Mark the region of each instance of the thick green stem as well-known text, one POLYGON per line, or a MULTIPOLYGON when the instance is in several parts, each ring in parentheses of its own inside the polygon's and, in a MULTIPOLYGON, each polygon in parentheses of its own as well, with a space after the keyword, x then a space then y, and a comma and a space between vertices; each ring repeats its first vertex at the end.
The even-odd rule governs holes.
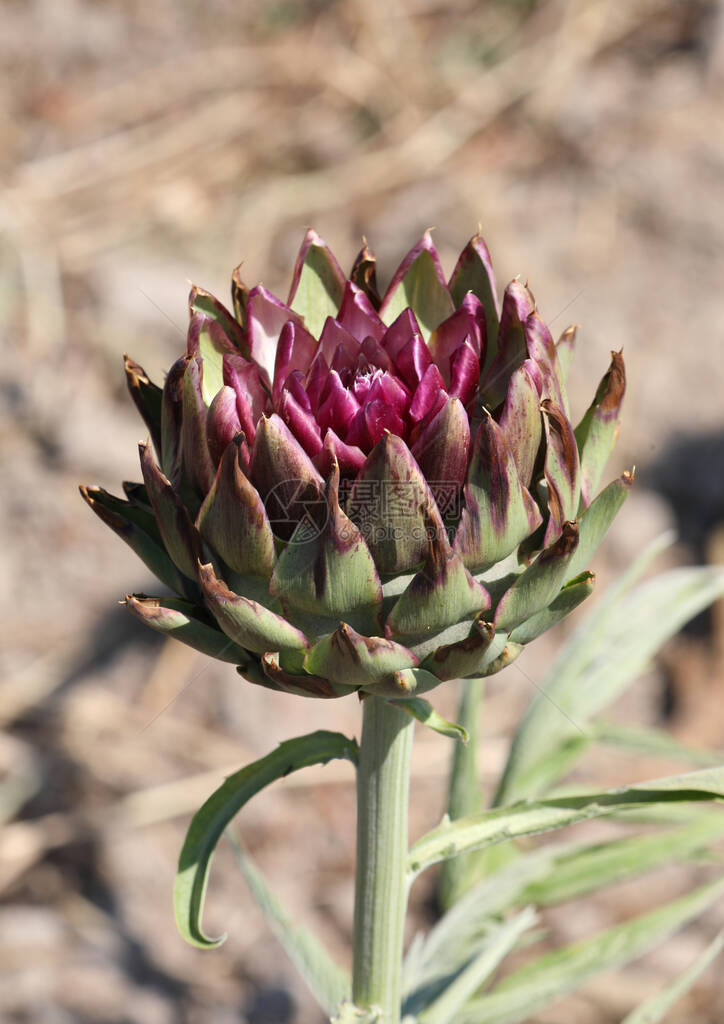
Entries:
POLYGON ((357 857, 355 886, 353 1002, 362 1009, 376 1008, 381 1014, 381 1024, 400 1024, 401 968, 405 917, 407 901, 406 862, 408 847, 408 801, 413 722, 409 715, 380 698, 370 696, 363 701, 363 723, 357 779, 357 857))

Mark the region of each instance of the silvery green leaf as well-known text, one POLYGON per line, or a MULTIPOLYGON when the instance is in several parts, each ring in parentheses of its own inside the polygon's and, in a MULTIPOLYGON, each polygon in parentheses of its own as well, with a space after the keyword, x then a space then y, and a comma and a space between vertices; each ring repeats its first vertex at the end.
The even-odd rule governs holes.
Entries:
POLYGON ((642 954, 710 906, 724 892, 724 880, 720 879, 661 907, 552 953, 547 954, 510 974, 492 991, 470 1002, 458 1016, 456 1024, 514 1024, 531 1019, 531 1015, 554 1002, 558 998, 579 987, 596 974, 619 967, 642 954))
MULTIPOLYGON (((482 807, 482 791, 479 778, 477 749, 478 721, 480 706, 483 696, 484 683, 482 679, 471 679, 460 684, 462 693, 458 718, 469 735, 469 743, 456 745, 453 755, 447 810, 448 816, 453 820, 478 812, 482 807)), ((441 874, 439 890, 439 898, 443 907, 450 908, 469 888, 476 876, 481 854, 476 852, 460 858, 451 858, 444 863, 441 874)))
POLYGON ((680 742, 664 731, 659 729, 625 725, 611 722, 598 722, 592 724, 589 731, 593 741, 622 749, 629 752, 663 757, 699 766, 713 766, 724 762, 724 754, 717 752, 694 748, 680 742))
POLYGON ((661 647, 683 624, 724 593, 724 572, 721 568, 695 567, 670 570, 626 593, 628 582, 625 578, 606 594, 603 601, 575 632, 552 667, 542 688, 545 692, 534 700, 516 733, 496 799, 499 804, 538 794, 571 764, 580 751, 577 733, 584 731, 587 721, 611 703, 648 667, 651 659, 661 647), (552 777, 546 766, 552 757, 557 760, 556 775, 552 777), (571 757, 561 756, 569 744, 571 757))
POLYGON ((724 946, 724 932, 722 930, 695 961, 670 984, 648 999, 625 1018, 622 1024, 657 1024, 665 1019, 669 1011, 689 990, 700 976, 719 954, 724 946))
POLYGON ((509 840, 554 830, 579 821, 609 815, 630 805, 724 799, 724 766, 652 780, 629 787, 571 796, 562 796, 537 802, 521 802, 506 808, 499 808, 452 822, 447 820, 417 841, 410 851, 407 867, 412 877, 433 864, 467 851, 486 847, 509 840))
POLYGON ((493 927, 487 936, 481 948, 433 1002, 418 1014, 419 1024, 455 1024, 461 1009, 486 981, 516 944, 523 933, 533 926, 536 920, 535 912, 529 907, 508 921, 493 927))
POLYGON ((296 923, 271 891, 263 875, 243 848, 235 835, 230 830, 226 833, 232 844, 236 858, 253 896, 278 940, 321 1006, 329 1016, 333 1013, 338 1004, 349 997, 351 990, 350 977, 330 959, 326 951, 312 933, 296 923))

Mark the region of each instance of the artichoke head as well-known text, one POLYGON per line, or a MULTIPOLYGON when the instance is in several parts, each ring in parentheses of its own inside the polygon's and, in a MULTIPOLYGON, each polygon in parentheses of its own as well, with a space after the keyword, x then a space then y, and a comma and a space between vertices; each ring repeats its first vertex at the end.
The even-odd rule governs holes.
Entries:
POLYGON ((381 299, 377 289, 374 258, 365 245, 347 278, 325 243, 310 229, 301 247, 286 304, 260 285, 248 290, 237 271, 232 276, 232 311, 202 289, 191 289, 187 352, 170 368, 162 389, 150 381, 142 367, 126 356, 127 385, 151 436, 140 448, 142 482, 124 485, 125 499, 93 486, 80 489, 89 506, 128 543, 173 596, 128 595, 126 605, 144 624, 231 664, 250 682, 308 697, 336 697, 355 691, 402 698, 430 690, 444 680, 492 675, 515 659, 524 646, 578 605, 594 587, 589 562, 631 487, 630 473, 596 493, 617 433, 626 380, 622 355, 617 352, 578 428, 571 425, 565 378, 576 340, 571 327, 555 343, 527 287, 514 279, 498 305, 490 256, 481 237, 472 237, 447 280, 429 233, 405 256, 381 299))

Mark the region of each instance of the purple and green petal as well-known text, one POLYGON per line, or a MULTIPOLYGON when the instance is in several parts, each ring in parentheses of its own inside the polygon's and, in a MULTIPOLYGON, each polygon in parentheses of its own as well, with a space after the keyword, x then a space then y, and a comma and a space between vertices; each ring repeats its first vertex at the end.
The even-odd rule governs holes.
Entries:
POLYGON ((129 392, 148 429, 156 451, 160 458, 162 453, 161 438, 162 400, 162 390, 149 379, 144 369, 126 354, 124 358, 124 367, 129 392))
POLYGON ((405 257, 395 273, 380 306, 380 315, 386 324, 391 325, 408 306, 414 313, 425 341, 435 329, 454 312, 454 307, 430 232, 426 231, 422 239, 405 257))
POLYGON ((571 363, 575 352, 576 338, 578 326, 574 324, 569 326, 564 330, 556 343, 556 349, 562 377, 564 384, 567 380, 571 363))
POLYGON ((206 423, 207 444, 214 466, 218 466, 225 450, 231 442, 242 430, 240 419, 238 414, 236 396, 233 388, 224 385, 214 398, 208 411, 206 423))
POLYGON ((238 595, 231 591, 222 580, 217 578, 210 564, 199 564, 198 575, 206 605, 225 634, 237 644, 258 654, 274 651, 303 651, 308 648, 308 642, 303 633, 280 616, 257 602, 238 595))
POLYGON ((292 619, 301 611, 300 622, 306 622, 309 615, 327 620, 316 632, 330 632, 341 619, 363 633, 379 631, 382 589, 373 558, 359 530, 340 508, 338 499, 339 469, 335 464, 327 484, 327 519, 321 531, 310 538, 306 525, 301 523, 277 561, 269 587, 270 593, 279 599, 286 614, 292 619))
POLYGON ((496 630, 502 630, 510 633, 514 628, 546 608, 558 593, 565 581, 574 575, 568 570, 579 542, 578 526, 573 522, 565 522, 560 537, 542 551, 526 570, 520 575, 498 603, 494 619, 496 630))
POLYGON ((259 421, 252 452, 249 475, 263 502, 275 536, 285 541, 289 539, 300 521, 307 521, 311 530, 319 529, 326 516, 326 502, 324 498, 323 481, 311 460, 284 422, 276 413, 259 421))
POLYGON ((161 421, 161 443, 160 460, 163 471, 174 487, 180 487, 183 472, 182 443, 183 395, 184 377, 189 357, 181 357, 173 364, 166 377, 163 387, 161 421))
POLYGON ((495 283, 492 262, 487 246, 480 235, 476 234, 470 241, 462 252, 450 279, 449 290, 456 307, 461 306, 467 293, 472 292, 480 301, 484 310, 486 327, 487 347, 489 358, 484 366, 492 359, 497 349, 497 341, 499 317, 495 283))
POLYGON ((203 367, 202 380, 202 397, 207 408, 223 384, 223 357, 231 355, 241 358, 238 351, 229 341, 221 326, 209 317, 194 312, 189 325, 187 344, 187 355, 193 360, 198 360, 203 367))
POLYGON ((459 398, 448 398, 442 408, 430 418, 411 446, 410 450, 431 489, 439 510, 443 516, 454 510, 467 472, 470 437, 468 416, 459 398))
MULTIPOLYGON (((188 302, 190 315, 200 313, 214 321, 221 328, 229 342, 244 355, 248 357, 248 342, 246 333, 240 323, 218 299, 208 292, 196 286, 192 286, 188 302)), ((232 279, 232 297, 233 295, 233 277, 232 279)))
POLYGON ((529 643, 551 628, 577 608, 593 591, 595 584, 595 576, 591 573, 586 572, 568 581, 546 608, 535 614, 512 630, 510 637, 511 641, 524 645, 529 643))
POLYGON ((249 292, 247 303, 247 315, 250 357, 262 371, 270 386, 273 379, 277 348, 283 327, 290 319, 304 327, 301 317, 260 284, 249 292))
POLYGON ((93 512, 125 542, 143 562, 152 574, 165 585, 179 594, 188 594, 194 590, 194 584, 174 564, 165 548, 153 515, 133 502, 126 502, 100 488, 80 486, 81 495, 93 512))
POLYGON ((634 482, 634 472, 625 472, 622 476, 610 483, 583 512, 577 521, 579 532, 579 544, 569 568, 569 578, 576 576, 587 569, 600 544, 627 497, 634 482))
POLYGON ((546 442, 544 473, 547 486, 549 517, 543 543, 546 548, 560 535, 564 522, 576 519, 580 498, 580 471, 578 451, 572 426, 562 409, 551 400, 546 398, 540 403, 543 414, 546 442))
POLYGON ((352 686, 375 686, 398 670, 417 667, 418 659, 405 647, 388 639, 376 636, 370 637, 358 633, 343 621, 332 634, 321 639, 309 650, 304 659, 304 667, 308 672, 352 686))
POLYGON ((225 449, 213 484, 199 511, 196 524, 202 537, 233 572, 242 575, 257 575, 268 579, 274 568, 275 555, 274 538, 264 506, 258 493, 245 476, 241 451, 241 438, 238 438, 225 449))
POLYGON ((308 229, 296 262, 288 302, 289 307, 303 317, 306 326, 313 336, 318 338, 328 316, 336 317, 342 301, 345 284, 345 276, 337 261, 326 244, 312 229, 308 229))
POLYGON ((236 644, 215 626, 205 620, 205 612, 186 601, 169 597, 152 597, 139 594, 126 596, 125 605, 141 622, 167 637, 177 639, 198 651, 213 658, 237 665, 246 665, 250 659, 249 653, 236 644))
POLYGON ((344 696, 354 691, 355 687, 348 687, 338 683, 334 683, 322 677, 304 672, 295 672, 287 671, 280 663, 279 653, 275 652, 268 652, 261 657, 261 666, 264 673, 274 685, 274 689, 299 696, 328 699, 332 699, 344 696))
POLYGON ((464 490, 465 503, 453 546, 471 571, 480 571, 500 561, 509 554, 541 524, 540 513, 528 491, 521 483, 513 456, 506 443, 501 428, 488 414, 483 420, 476 435, 467 481, 464 490))
POLYGON ((526 319, 525 330, 529 359, 538 367, 540 374, 540 397, 551 399, 569 416, 569 408, 563 373, 558 359, 556 347, 549 329, 536 310, 526 319))
POLYGON ((362 532, 380 573, 387 574, 405 572, 422 565, 427 555, 427 520, 433 517, 437 527, 441 525, 432 494, 412 455, 402 439, 390 433, 385 433, 367 458, 352 486, 347 505, 347 514, 362 532))
POLYGON ((484 587, 473 579, 459 556, 451 549, 443 530, 436 528, 433 520, 428 520, 427 527, 429 536, 426 562, 393 606, 386 620, 386 625, 392 636, 414 636, 438 631, 487 610, 490 606, 490 598, 484 587))
POLYGON ((507 641, 507 637, 504 633, 496 637, 493 625, 477 616, 471 624, 468 634, 451 643, 440 645, 425 658, 420 666, 442 680, 449 680, 482 674, 487 664, 499 656, 507 641))
POLYGON ((168 480, 158 467, 148 444, 142 443, 139 447, 141 465, 144 481, 154 513, 159 532, 165 547, 173 563, 187 576, 192 579, 196 577, 199 549, 198 536, 187 510, 168 480))
POLYGON ((539 393, 525 363, 517 369, 510 378, 507 395, 499 422, 507 448, 512 452, 521 482, 525 487, 529 487, 541 442, 543 431, 539 393))
POLYGON ((524 362, 528 355, 525 323, 535 308, 535 301, 529 290, 519 280, 512 280, 505 290, 497 340, 497 349, 492 359, 490 354, 492 347, 489 342, 487 359, 488 365, 480 384, 481 396, 488 409, 493 410, 506 398, 509 379, 517 368, 524 362))
POLYGON ((212 485, 215 473, 215 469, 209 449, 207 435, 207 407, 203 398, 204 364, 200 358, 191 358, 188 362, 184 374, 183 391, 182 440, 182 453, 184 477, 190 484, 199 499, 203 499, 212 485))
POLYGON ((621 409, 626 387, 625 366, 621 352, 613 351, 610 367, 598 387, 594 400, 575 431, 575 437, 580 457, 581 481, 581 496, 584 504, 589 505, 593 499, 601 479, 607 461, 615 444, 619 429, 621 409))

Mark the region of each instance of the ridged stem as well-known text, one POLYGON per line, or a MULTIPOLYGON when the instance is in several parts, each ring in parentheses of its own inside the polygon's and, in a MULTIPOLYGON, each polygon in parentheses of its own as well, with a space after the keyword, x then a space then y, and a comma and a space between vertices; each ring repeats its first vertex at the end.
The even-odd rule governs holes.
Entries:
POLYGON ((353 1002, 362 1009, 378 1009, 381 1024, 400 1024, 401 970, 405 917, 407 901, 406 862, 408 847, 408 802, 413 721, 409 715, 380 698, 370 696, 363 701, 363 723, 357 779, 357 858, 355 884, 353 1002))

